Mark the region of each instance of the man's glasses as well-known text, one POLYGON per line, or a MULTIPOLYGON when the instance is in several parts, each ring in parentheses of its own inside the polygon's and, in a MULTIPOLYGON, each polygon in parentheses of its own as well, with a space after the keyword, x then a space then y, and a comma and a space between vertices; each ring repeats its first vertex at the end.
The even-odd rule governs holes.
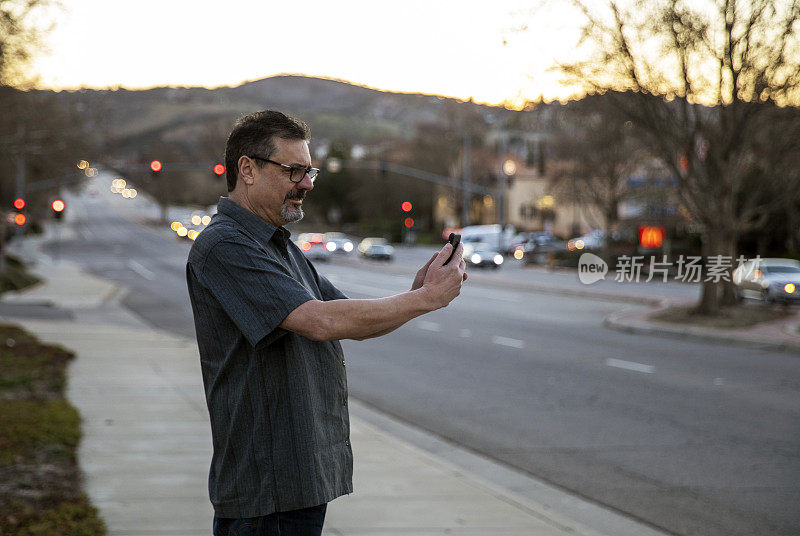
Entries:
POLYGON ((288 165, 277 162, 267 158, 256 155, 252 155, 249 157, 279 166, 285 170, 289 171, 289 180, 294 183, 298 183, 302 181, 307 174, 312 183, 314 183, 320 171, 318 168, 308 167, 304 167, 297 165, 288 165))

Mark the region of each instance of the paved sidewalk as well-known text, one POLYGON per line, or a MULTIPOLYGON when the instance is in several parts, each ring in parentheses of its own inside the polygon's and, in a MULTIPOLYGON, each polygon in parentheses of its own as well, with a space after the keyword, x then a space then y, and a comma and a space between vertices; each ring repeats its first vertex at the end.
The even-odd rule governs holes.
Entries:
MULTIPOLYGON (((85 475, 87 492, 107 523, 110 536, 181 535, 209 534, 213 513, 207 496, 207 473, 211 455, 211 441, 196 342, 154 329, 119 305, 125 291, 63 262, 56 264, 41 263, 36 270, 47 281, 26 292, 2 297, 2 321, 20 324, 47 342, 58 343, 76 352, 77 358, 70 367, 67 396, 82 414, 84 435, 79 452, 79 463, 85 475), (70 313, 56 314, 42 313, 42 308, 70 313)), ((371 535, 424 536, 437 534, 509 536, 605 535, 655 535, 660 533, 600 507, 579 500, 518 474, 515 488, 535 488, 541 501, 530 500, 388 433, 356 415, 368 411, 356 402, 351 407, 352 440, 355 458, 354 494, 334 500, 329 506, 325 534, 345 536, 371 535), (573 517, 562 514, 564 509, 581 514, 573 517), (591 527, 572 517, 590 520, 591 527)), ((486 468, 489 461, 472 462, 486 468)))
POLYGON ((669 337, 688 338, 705 342, 716 342, 749 347, 800 353, 800 312, 796 307, 790 316, 777 321, 760 323, 748 328, 722 329, 688 325, 684 325, 652 320, 651 315, 669 307, 687 305, 692 305, 688 303, 667 303, 651 310, 625 310, 611 314, 604 321, 604 326, 624 332, 649 334, 669 337))

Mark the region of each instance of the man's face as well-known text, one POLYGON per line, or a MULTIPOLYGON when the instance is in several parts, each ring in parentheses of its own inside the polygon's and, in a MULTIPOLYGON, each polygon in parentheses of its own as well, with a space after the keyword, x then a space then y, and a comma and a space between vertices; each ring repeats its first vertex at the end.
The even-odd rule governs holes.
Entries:
MULTIPOLYGON (((277 226, 281 226, 291 222, 299 221, 304 215, 302 208, 302 202, 307 192, 314 188, 310 179, 306 176, 298 183, 294 183, 289 180, 289 171, 275 164, 264 162, 258 162, 262 167, 254 166, 254 181, 247 190, 247 195, 251 210, 263 219, 277 226)), ((307 167, 311 166, 311 159, 307 142, 303 140, 288 140, 276 138, 276 151, 271 155, 270 159, 286 165, 307 167)))

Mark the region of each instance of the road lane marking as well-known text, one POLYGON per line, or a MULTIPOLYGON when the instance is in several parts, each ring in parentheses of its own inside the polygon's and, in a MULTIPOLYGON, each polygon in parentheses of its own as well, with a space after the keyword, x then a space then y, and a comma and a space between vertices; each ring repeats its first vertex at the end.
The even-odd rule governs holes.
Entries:
POLYGON ((376 287, 347 282, 340 282, 336 284, 346 290, 348 289, 357 293, 372 296, 383 297, 397 293, 394 291, 376 287))
POLYGON ((606 360, 606 365, 612 367, 639 372, 651 374, 655 372, 655 367, 653 366, 643 364, 634 362, 610 358, 606 360))
POLYGON ((417 326, 421 329, 428 331, 437 332, 441 332, 441 328, 440 324, 434 322, 426 321, 422 320, 417 322, 417 326))
POLYGON ((525 346, 525 342, 521 340, 510 338, 498 336, 493 336, 491 341, 495 344, 519 349, 523 349, 525 346))
POLYGON ((145 279, 150 280, 155 280, 155 273, 146 268, 139 263, 133 260, 129 260, 127 263, 127 266, 139 275, 145 279))

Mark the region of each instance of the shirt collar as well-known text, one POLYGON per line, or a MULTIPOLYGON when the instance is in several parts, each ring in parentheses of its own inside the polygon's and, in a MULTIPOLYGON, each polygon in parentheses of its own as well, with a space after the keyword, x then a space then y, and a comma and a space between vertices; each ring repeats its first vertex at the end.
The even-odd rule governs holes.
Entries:
POLYGON ((235 220, 258 239, 263 239, 265 244, 271 240, 274 240, 285 248, 291 233, 286 229, 282 227, 277 227, 262 219, 252 212, 226 197, 221 197, 217 206, 218 212, 230 217, 235 220))

